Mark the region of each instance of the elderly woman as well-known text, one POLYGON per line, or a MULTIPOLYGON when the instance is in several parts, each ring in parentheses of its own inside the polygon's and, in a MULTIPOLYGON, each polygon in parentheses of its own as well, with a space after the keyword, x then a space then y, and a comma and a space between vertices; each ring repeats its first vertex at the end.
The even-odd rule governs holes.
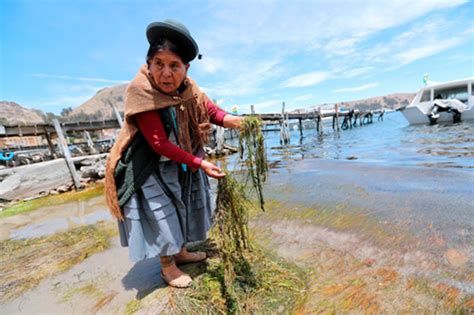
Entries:
POLYGON ((106 200, 112 214, 118 218, 122 246, 128 246, 130 259, 136 261, 159 256, 161 267, 161 275, 165 282, 174 287, 188 287, 193 280, 178 268, 178 264, 200 261, 206 259, 206 252, 188 252, 185 246, 188 242, 204 240, 211 225, 211 209, 208 179, 206 175, 216 178, 225 176, 221 169, 204 159, 203 145, 208 141, 210 122, 228 128, 239 128, 241 119, 219 110, 187 75, 190 63, 198 54, 198 46, 185 26, 175 21, 168 20, 149 24, 146 33, 150 44, 146 61, 127 88, 125 103, 125 121, 107 162, 106 179, 106 200))

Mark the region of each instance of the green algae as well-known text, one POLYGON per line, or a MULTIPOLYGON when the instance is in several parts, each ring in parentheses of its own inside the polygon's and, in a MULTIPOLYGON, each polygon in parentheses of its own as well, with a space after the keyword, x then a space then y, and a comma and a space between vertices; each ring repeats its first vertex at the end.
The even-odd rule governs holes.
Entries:
POLYGON ((241 159, 243 159, 246 167, 247 179, 251 181, 253 187, 256 192, 261 209, 264 210, 264 201, 262 185, 266 181, 268 170, 268 166, 265 147, 264 144, 264 137, 261 128, 262 122, 257 116, 248 116, 243 120, 241 124, 239 137, 240 155, 241 159))
POLYGON ((140 300, 132 300, 127 303, 125 307, 125 314, 127 315, 131 315, 135 313, 142 308, 142 304, 140 300))

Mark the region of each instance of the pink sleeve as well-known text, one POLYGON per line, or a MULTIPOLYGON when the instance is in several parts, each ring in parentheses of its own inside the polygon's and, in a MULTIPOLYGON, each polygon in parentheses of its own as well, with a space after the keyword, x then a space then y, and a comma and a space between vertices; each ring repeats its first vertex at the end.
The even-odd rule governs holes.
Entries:
POLYGON ((200 168, 202 159, 191 154, 183 150, 171 142, 169 140, 164 129, 161 119, 158 113, 154 111, 140 113, 135 115, 135 119, 139 129, 155 152, 181 164, 185 164, 192 168, 200 168))
POLYGON ((207 104, 210 121, 214 124, 221 126, 223 126, 224 121, 224 117, 228 114, 227 113, 219 108, 215 105, 209 100, 207 104))

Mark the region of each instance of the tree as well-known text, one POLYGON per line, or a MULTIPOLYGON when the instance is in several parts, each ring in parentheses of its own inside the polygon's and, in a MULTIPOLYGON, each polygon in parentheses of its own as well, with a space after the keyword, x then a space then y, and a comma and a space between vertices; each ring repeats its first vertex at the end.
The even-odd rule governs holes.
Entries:
POLYGON ((51 112, 47 112, 45 115, 45 122, 50 123, 52 123, 53 119, 58 119, 58 121, 61 117, 51 112))
POLYGON ((69 116, 72 112, 74 110, 70 107, 66 107, 68 108, 63 108, 61 111, 60 115, 65 118, 69 116))

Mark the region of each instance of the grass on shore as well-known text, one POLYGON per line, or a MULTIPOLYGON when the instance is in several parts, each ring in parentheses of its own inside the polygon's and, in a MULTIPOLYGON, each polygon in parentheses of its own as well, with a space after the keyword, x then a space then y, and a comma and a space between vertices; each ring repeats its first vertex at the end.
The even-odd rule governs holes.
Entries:
POLYGON ((84 260, 93 254, 104 250, 109 247, 109 238, 117 233, 114 228, 108 223, 101 222, 97 224, 79 227, 65 232, 57 233, 53 235, 39 238, 20 240, 8 240, 0 242, 0 303, 1 303, 19 296, 25 291, 36 286, 44 279, 55 275, 68 269, 84 260))
POLYGON ((80 191, 71 191, 63 193, 56 195, 51 195, 27 201, 22 201, 11 206, 7 208, 0 212, 0 218, 3 218, 35 210, 41 207, 57 205, 63 204, 68 202, 88 200, 89 199, 103 194, 104 188, 103 183, 96 183, 96 184, 84 190, 80 191))

